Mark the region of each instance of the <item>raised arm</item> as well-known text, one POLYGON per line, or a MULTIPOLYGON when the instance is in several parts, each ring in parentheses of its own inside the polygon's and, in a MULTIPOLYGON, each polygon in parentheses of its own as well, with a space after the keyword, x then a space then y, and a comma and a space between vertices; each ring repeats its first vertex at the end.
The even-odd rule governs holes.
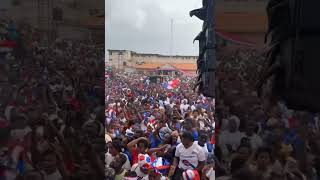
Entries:
POLYGON ((139 141, 144 139, 148 141, 148 139, 144 137, 140 137, 140 138, 134 140, 127 144, 127 148, 130 150, 132 150, 136 144, 138 144, 139 141))

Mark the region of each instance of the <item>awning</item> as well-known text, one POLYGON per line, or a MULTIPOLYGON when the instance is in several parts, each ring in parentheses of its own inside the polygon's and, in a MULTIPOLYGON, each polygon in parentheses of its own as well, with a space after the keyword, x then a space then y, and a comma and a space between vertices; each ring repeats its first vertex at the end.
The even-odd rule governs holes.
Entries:
POLYGON ((226 32, 220 31, 216 31, 216 34, 220 37, 225 40, 230 41, 234 43, 243 45, 248 46, 254 46, 255 44, 255 43, 245 40, 242 38, 234 34, 226 32))
POLYGON ((160 71, 164 71, 162 70, 167 71, 173 71, 177 69, 174 68, 160 68, 156 70, 160 71))
POLYGON ((172 71, 176 70, 176 68, 169 64, 166 64, 162 66, 157 69, 158 70, 159 70, 162 71, 160 70, 172 71))

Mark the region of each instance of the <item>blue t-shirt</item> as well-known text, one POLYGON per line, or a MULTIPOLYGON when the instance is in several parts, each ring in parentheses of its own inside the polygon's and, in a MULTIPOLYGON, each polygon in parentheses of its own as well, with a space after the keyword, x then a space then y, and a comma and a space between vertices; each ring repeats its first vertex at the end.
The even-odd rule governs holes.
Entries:
POLYGON ((131 154, 126 148, 123 153, 127 155, 129 162, 133 161, 132 160, 131 154))
POLYGON ((157 139, 153 133, 152 132, 149 136, 150 144, 151 147, 149 148, 154 148, 158 147, 158 146, 161 142, 158 138, 157 139))
POLYGON ((206 142, 207 146, 208 152, 212 152, 213 150, 213 145, 208 142, 206 142))
POLYGON ((198 141, 198 131, 194 130, 193 133, 194 141, 198 141))

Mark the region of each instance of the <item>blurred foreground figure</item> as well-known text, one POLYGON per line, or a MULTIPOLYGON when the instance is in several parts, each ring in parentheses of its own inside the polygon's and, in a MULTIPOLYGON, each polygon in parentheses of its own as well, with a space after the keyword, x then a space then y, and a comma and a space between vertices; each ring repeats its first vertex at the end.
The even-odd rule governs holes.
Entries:
POLYGON ((198 76, 197 83, 195 88, 198 88, 199 92, 208 97, 215 97, 215 66, 216 61, 215 48, 215 35, 213 25, 214 27, 214 0, 202 0, 203 7, 199 9, 196 9, 190 12, 190 16, 195 16, 203 21, 202 31, 198 34, 194 40, 199 40, 199 56, 197 61, 198 69, 198 76))
POLYGON ((267 12, 269 19, 269 29, 266 37, 266 41, 270 34, 271 38, 269 42, 269 50, 267 54, 267 61, 264 68, 265 68, 261 75, 261 80, 258 84, 260 95, 262 90, 266 91, 267 87, 261 88, 270 80, 270 91, 269 97, 272 101, 281 99, 290 109, 299 110, 305 110, 315 112, 320 111, 320 97, 319 93, 320 89, 319 77, 320 73, 319 69, 320 65, 319 56, 320 45, 319 47, 320 33, 320 22, 313 19, 320 15, 319 9, 320 5, 320 1, 287 0, 270 0, 267 7, 267 12))

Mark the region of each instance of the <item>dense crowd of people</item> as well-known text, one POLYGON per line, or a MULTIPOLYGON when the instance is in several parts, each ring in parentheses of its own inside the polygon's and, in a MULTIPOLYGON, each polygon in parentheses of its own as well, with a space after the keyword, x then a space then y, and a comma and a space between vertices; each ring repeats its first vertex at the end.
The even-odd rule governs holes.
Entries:
POLYGON ((238 47, 233 49, 223 49, 218 52, 217 82, 216 113, 215 121, 216 125, 216 138, 215 155, 216 179, 220 180, 227 179, 237 180, 243 179, 280 180, 315 180, 320 178, 320 164, 319 153, 320 147, 319 114, 313 114, 305 112, 299 112, 288 109, 284 103, 270 104, 266 99, 258 98, 255 87, 256 77, 263 67, 264 61, 264 52, 250 48, 238 47))
POLYGON ((105 103, 104 98, 104 48, 88 42, 62 39, 58 39, 46 46, 36 41, 40 37, 34 37, 36 30, 29 32, 24 28, 19 30, 18 26, 17 35, 17 47, 10 52, 1 52, 0 63, 0 138, 0 180, 29 180, 98 179, 105 176, 104 157, 105 159, 104 118, 105 103))
MULTIPOLYGON (((16 41, 17 47, 12 51, 0 51, 0 180, 72 180, 99 179, 103 177, 107 180, 163 180, 167 179, 178 180, 240 180, 245 179, 278 180, 316 180, 320 178, 320 129, 319 114, 289 110, 281 101, 277 104, 269 104, 258 97, 254 87, 257 76, 263 65, 264 53, 254 49, 238 47, 230 50, 226 49, 218 51, 216 99, 208 98, 193 92, 194 78, 167 76, 166 82, 175 78, 180 80, 177 86, 168 89, 164 84, 150 82, 146 74, 123 72, 104 65, 104 48, 90 43, 72 40, 58 39, 51 43, 49 47, 44 47, 37 41, 36 30, 17 27, 17 32, 1 30, 0 36, 16 41)), ((16 29, 12 21, 2 24, 3 29, 16 29)))
MULTIPOLYGON (((186 180, 214 179, 215 174, 214 161, 215 134, 214 129, 215 125, 214 120, 214 109, 215 105, 214 100, 197 94, 192 91, 194 79, 185 77, 179 77, 179 85, 172 89, 168 89, 160 83, 151 83, 147 76, 142 73, 128 73, 115 70, 111 68, 107 68, 106 73, 106 107, 105 138, 107 146, 107 153, 105 154, 106 172, 106 179, 111 180, 133 179, 140 180, 157 180, 172 179, 177 180, 181 179, 186 180)), ((175 77, 168 77, 169 81, 175 77)))

